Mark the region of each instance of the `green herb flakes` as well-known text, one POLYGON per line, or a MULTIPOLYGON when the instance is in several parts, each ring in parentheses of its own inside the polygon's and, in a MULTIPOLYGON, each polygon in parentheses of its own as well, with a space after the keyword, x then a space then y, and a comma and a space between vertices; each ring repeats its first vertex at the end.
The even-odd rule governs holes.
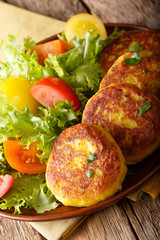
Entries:
POLYGON ((129 51, 136 51, 144 49, 137 43, 136 43, 132 45, 131 45, 129 49, 129 51))
POLYGON ((94 170, 88 170, 86 174, 86 176, 90 178, 94 173, 94 170))
POLYGON ((143 73, 147 73, 147 69, 143 69, 143 73))
POLYGON ((137 64, 141 61, 141 57, 139 53, 138 52, 134 52, 131 56, 130 58, 126 59, 125 60, 125 64, 128 65, 133 66, 137 64))
POLYGON ((151 108, 151 103, 147 100, 144 104, 140 106, 139 111, 139 119, 142 115, 142 114, 148 110, 149 110, 150 106, 151 108))
POLYGON ((97 158, 94 154, 90 153, 89 154, 89 160, 88 158, 87 163, 90 163, 97 159, 97 158))

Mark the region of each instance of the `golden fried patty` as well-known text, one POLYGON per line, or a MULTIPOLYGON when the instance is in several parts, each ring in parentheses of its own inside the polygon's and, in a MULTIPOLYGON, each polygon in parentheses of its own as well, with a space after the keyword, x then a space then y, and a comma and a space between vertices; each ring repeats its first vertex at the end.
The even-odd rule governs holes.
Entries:
POLYGON ((133 66, 127 65, 125 63, 126 59, 130 59, 133 53, 134 52, 129 52, 119 57, 113 65, 108 71, 108 72, 104 77, 100 85, 100 89, 101 89, 110 85, 110 84, 117 83, 130 83, 134 84, 141 89, 146 89, 152 91, 159 99, 160 97, 160 55, 156 56, 153 52, 149 52, 141 51, 140 55, 141 57, 141 61, 137 64, 133 66))
POLYGON ((110 132, 121 149, 124 156, 126 160, 127 164, 134 164, 140 162, 159 147, 160 139, 160 107, 158 99, 149 91, 139 89, 139 88, 132 84, 114 84, 97 92, 88 102, 84 110, 83 115, 83 123, 90 123, 101 126, 110 132), (139 117, 140 106, 141 108, 145 105, 149 105, 146 103, 150 103, 151 107, 139 117))
POLYGON ((48 162, 46 174, 46 179, 48 187, 53 193, 57 199, 65 205, 76 206, 78 207, 83 206, 87 206, 95 204, 100 201, 102 201, 111 196, 121 189, 123 180, 124 180, 127 170, 124 158, 120 149, 110 134, 102 128, 91 124, 78 124, 63 131, 55 142, 48 162), (95 160, 89 163, 86 161, 91 159, 91 154, 95 156, 95 160))
POLYGON ((140 31, 131 31, 125 32, 114 39, 105 47, 101 53, 100 58, 100 63, 102 68, 105 73, 107 73, 109 69, 117 59, 119 57, 126 52, 129 51, 130 45, 131 47, 134 43, 138 43, 143 49, 143 50, 150 51, 160 54, 160 31, 156 30, 149 30, 144 32, 140 31))

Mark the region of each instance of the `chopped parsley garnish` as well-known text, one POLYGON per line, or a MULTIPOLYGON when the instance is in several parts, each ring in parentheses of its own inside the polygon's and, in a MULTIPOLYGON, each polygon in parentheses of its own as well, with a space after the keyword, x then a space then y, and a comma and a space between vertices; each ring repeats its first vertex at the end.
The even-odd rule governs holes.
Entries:
POLYGON ((126 59, 125 60, 125 64, 128 65, 133 66, 137 64, 141 61, 141 57, 139 53, 138 52, 134 52, 131 56, 130 58, 126 59))
POLYGON ((139 111, 139 119, 142 115, 142 114, 148 110, 149 110, 150 106, 151 108, 151 103, 147 100, 144 104, 140 106, 139 111))
POLYGON ((132 45, 131 45, 129 49, 129 51, 136 51, 144 49, 137 43, 136 43, 132 45))
POLYGON ((147 69, 143 69, 143 73, 147 73, 147 69))
POLYGON ((86 174, 86 176, 90 178, 94 173, 94 170, 88 170, 86 174))
POLYGON ((87 163, 90 163, 97 159, 97 158, 94 154, 90 153, 89 154, 89 160, 88 158, 87 163))

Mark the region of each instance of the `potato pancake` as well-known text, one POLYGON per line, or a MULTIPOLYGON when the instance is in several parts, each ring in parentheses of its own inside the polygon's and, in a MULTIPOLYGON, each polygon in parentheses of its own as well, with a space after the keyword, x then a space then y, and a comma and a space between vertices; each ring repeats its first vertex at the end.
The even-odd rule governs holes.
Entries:
POLYGON ((119 57, 126 52, 129 51, 130 45, 131 47, 134 43, 138 43, 145 51, 154 52, 158 54, 160 54, 160 31, 158 30, 148 30, 143 32, 141 31, 131 31, 125 32, 120 35, 114 39, 105 47, 101 53, 100 58, 100 63, 102 68, 105 73, 107 73, 109 69, 118 58, 119 57))
POLYGON ((130 59, 133 53, 134 52, 129 52, 120 56, 109 70, 108 72, 103 79, 100 85, 100 89, 104 88, 114 83, 130 83, 134 84, 141 89, 146 89, 152 91, 159 99, 160 97, 160 56, 156 55, 152 52, 141 51, 140 55, 141 59, 139 63, 133 66, 127 65, 125 63, 126 59, 130 59))
POLYGON ((47 185, 57 199, 65 205, 81 207, 90 206, 106 199, 113 195, 122 188, 122 183, 125 177, 127 169, 125 160, 120 149, 111 135, 101 127, 90 124, 85 124, 81 123, 71 127, 63 131, 55 142, 53 146, 47 167, 46 176, 47 185))
POLYGON ((124 156, 126 160, 127 164, 134 164, 140 162, 153 152, 159 147, 160 141, 160 105, 158 99, 150 92, 146 90, 142 90, 132 84, 113 84, 101 90, 96 93, 88 102, 84 110, 82 122, 85 123, 90 123, 101 126, 105 129, 108 130, 115 140, 120 147, 124 156), (140 112, 143 110, 144 113, 140 116, 140 112), (150 107, 147 110, 148 103, 150 107))

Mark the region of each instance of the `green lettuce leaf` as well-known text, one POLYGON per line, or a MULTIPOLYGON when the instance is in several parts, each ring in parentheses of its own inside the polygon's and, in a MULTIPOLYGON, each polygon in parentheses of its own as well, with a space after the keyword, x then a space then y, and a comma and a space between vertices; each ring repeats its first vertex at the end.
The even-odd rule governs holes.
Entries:
MULTIPOLYGON (((103 49, 114 37, 122 33, 118 32, 118 28, 115 28, 112 34, 105 40, 99 40, 100 35, 93 36, 94 30, 91 30, 87 32, 84 39, 79 39, 77 35, 72 41, 75 47, 65 53, 58 56, 54 56, 50 53, 48 58, 45 61, 47 68, 53 68, 57 75, 59 77, 69 84, 76 93, 79 99, 82 103, 82 109, 88 100, 92 95, 98 91, 100 83, 104 75, 100 67, 99 61, 99 57, 100 53, 103 49)), ((65 38, 64 34, 59 38, 65 38)))
POLYGON ((80 121, 79 116, 79 111, 75 112, 72 107, 72 103, 65 101, 61 101, 56 105, 54 109, 39 107, 39 115, 35 116, 29 112, 29 108, 27 107, 23 110, 19 110, 14 107, 8 103, 6 97, 0 92, 0 114, 1 112, 0 119, 0 143, 3 143, 5 140, 14 138, 16 139, 21 138, 21 144, 26 146, 27 149, 32 142, 38 141, 38 149, 42 151, 42 154, 39 156, 41 161, 47 160, 50 154, 51 148, 53 143, 57 138, 62 131, 67 128, 73 125, 77 122, 80 121))
POLYGON ((14 208, 14 214, 22 214, 21 209, 22 207, 27 208, 34 208, 38 213, 42 213, 49 210, 56 208, 58 205, 54 196, 47 187, 45 181, 45 175, 43 172, 42 174, 32 175, 23 175, 17 176, 14 183, 12 187, 7 194, 4 195, 0 200, 0 209, 4 210, 14 208))
POLYGON ((0 144, 0 175, 4 175, 8 173, 12 170, 8 163, 7 163, 4 153, 3 146, 4 145, 0 144))
POLYGON ((14 36, 12 35, 8 35, 8 42, 5 44, 1 39, 0 44, 0 49, 2 52, 5 60, 4 62, 0 61, 0 81, 10 77, 14 77, 23 76, 28 79, 33 83, 39 79, 45 77, 54 75, 54 71, 53 69, 49 69, 48 66, 42 66, 39 64, 37 55, 35 51, 33 51, 34 45, 35 47, 35 42, 29 37, 24 39, 24 43, 20 44, 19 39, 19 35, 14 36))
POLYGON ((100 40, 98 35, 95 37, 92 35, 94 31, 88 31, 85 36, 85 39, 79 39, 76 35, 75 37, 72 42, 73 42, 75 47, 65 53, 58 56, 53 56, 51 53, 45 61, 46 65, 50 68, 53 68, 57 75, 59 77, 69 84, 76 93, 83 106, 85 105, 87 100, 98 90, 100 82, 103 76, 103 73, 98 62, 99 54, 102 50, 105 44, 105 41, 100 40))
POLYGON ((107 44, 116 37, 117 37, 124 32, 126 31, 124 30, 119 31, 117 26, 115 26, 113 32, 110 34, 106 40, 106 44, 107 44))
POLYGON ((46 184, 47 183, 44 183, 39 186, 41 187, 35 188, 34 188, 32 197, 31 202, 32 207, 38 212, 36 213, 42 213, 46 211, 51 211, 49 210, 57 208, 59 204, 56 202, 56 198, 54 196, 48 188, 46 184))

